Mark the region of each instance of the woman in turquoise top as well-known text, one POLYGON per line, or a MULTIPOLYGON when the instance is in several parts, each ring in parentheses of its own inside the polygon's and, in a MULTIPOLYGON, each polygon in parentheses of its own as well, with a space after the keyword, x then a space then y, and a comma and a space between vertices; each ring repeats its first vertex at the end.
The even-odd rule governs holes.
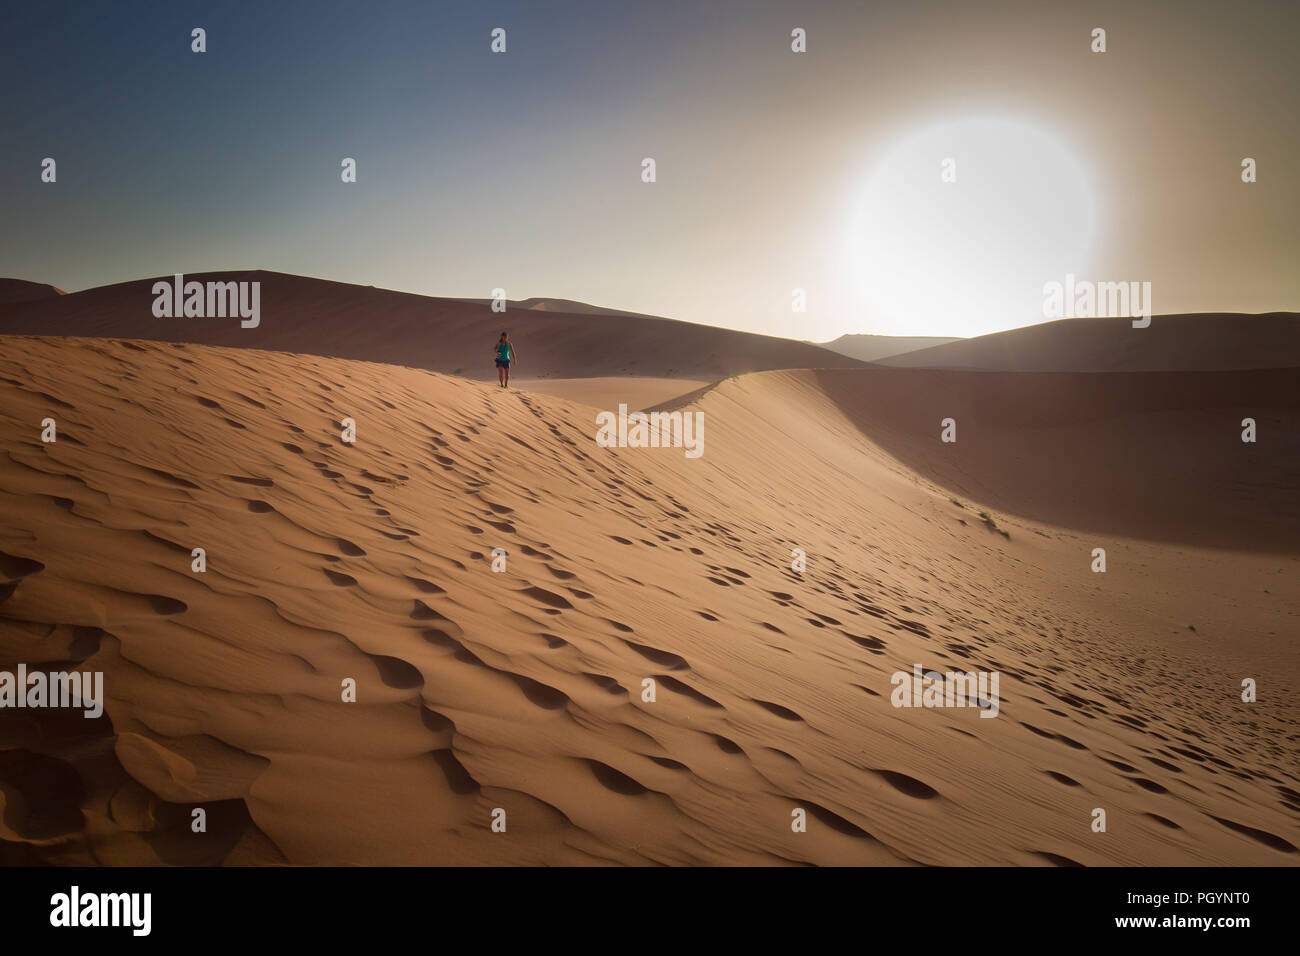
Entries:
POLYGON ((509 343, 507 334, 504 330, 495 348, 496 362, 499 379, 499 387, 508 388, 509 372, 511 359, 516 357, 511 343, 509 343))

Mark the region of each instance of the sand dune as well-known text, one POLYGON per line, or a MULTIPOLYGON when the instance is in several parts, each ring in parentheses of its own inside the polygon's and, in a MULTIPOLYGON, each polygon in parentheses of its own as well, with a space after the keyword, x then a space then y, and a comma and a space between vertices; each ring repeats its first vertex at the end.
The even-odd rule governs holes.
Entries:
POLYGON ((616 410, 620 404, 626 404, 629 410, 640 410, 660 407, 713 384, 707 381, 684 379, 640 377, 596 377, 565 379, 525 379, 512 377, 510 385, 529 392, 565 398, 600 409, 616 410))
MULTIPOLYGON (((616 309, 571 299, 548 297, 531 297, 518 300, 507 300, 509 309, 527 310, 548 312, 657 319, 664 319, 662 316, 616 309)), ((455 301, 486 307, 492 304, 491 298, 457 298, 455 301)))
MULTIPOLYGON (((923 371, 769 372, 722 382, 685 401, 706 416, 706 455, 692 462, 677 449, 597 448, 590 406, 407 368, 277 352, 87 339, 5 338, 0 353, 0 660, 105 672, 105 717, 32 710, 0 713, 1 849, 10 860, 74 863, 206 863, 1295 864, 1299 807, 1295 634, 1300 612, 1297 550, 1239 551, 1260 528, 1228 533, 1245 512, 1220 498, 1281 461, 1262 443, 1254 460, 1230 443, 1241 394, 1266 422, 1295 431, 1296 409, 1281 383, 1231 383, 1209 400, 1204 381, 1154 377, 1141 393, 1148 428, 1128 424, 1136 394, 1082 383, 1059 419, 1040 410, 1061 380, 1003 375, 978 391, 961 375, 923 371), (1178 532, 1172 545, 1050 523, 1101 521, 1107 500, 1078 483, 1040 482, 1084 466, 1081 455, 1035 474, 1024 433, 1058 454, 1094 428, 1101 461, 1084 474, 1088 482, 1128 469, 1148 476, 1152 511, 1172 500, 1168 529, 1203 514, 1211 535, 1178 532), (914 667, 999 670, 1001 711, 894 709, 889 674, 914 667), (1176 429, 1209 444, 1223 427, 1224 461, 1211 468, 1180 468, 1176 429), (934 414, 957 407, 959 443, 941 445, 934 414), (1028 495, 1033 520, 981 503, 1028 495), (1093 547, 1108 549, 1108 573, 1088 572, 1093 547), (1241 703, 1240 681, 1260 680, 1260 702, 1241 703), (208 833, 189 832, 193 807, 208 809, 208 833), (43 418, 58 420, 58 442, 39 441, 43 418), (354 447, 338 438, 343 417, 358 423, 354 447), (340 681, 357 680, 357 703, 341 702, 340 681), (791 548, 807 550, 806 573, 790 570, 791 548), (1090 831, 1095 807, 1107 809, 1108 832, 1090 831), (791 832, 792 809, 808 812, 808 832, 791 832), (490 570, 493 548, 509 552, 505 574, 490 570), (208 571, 190 570, 194 547, 206 548, 208 571), (491 832, 494 808, 507 811, 507 832, 491 832), (657 682, 657 701, 642 701, 644 679, 657 682)), ((1286 489, 1259 480, 1257 511, 1295 529, 1286 489)))
POLYGON ((1076 372, 1222 370, 1289 367, 1300 368, 1300 315, 1293 313, 1239 314, 1199 314, 1154 316, 1148 328, 1133 328, 1129 318, 1066 319, 953 342, 879 360, 882 365, 915 368, 946 368, 1038 372, 1076 372))
POLYGON ((46 300, 65 295, 62 291, 51 285, 38 283, 19 279, 0 279, 0 306, 23 302, 46 300))
POLYGON ((627 376, 713 380, 754 370, 794 367, 858 368, 862 363, 806 343, 651 317, 622 316, 614 326, 607 315, 519 309, 494 314, 487 307, 462 300, 429 297, 270 272, 187 274, 186 281, 261 282, 260 325, 242 329, 238 318, 157 318, 152 314, 154 278, 72 293, 57 300, 13 305, 0 310, 0 333, 145 339, 292 352, 397 364, 483 380, 496 380, 493 346, 503 328, 509 330, 518 352, 517 372, 532 378, 565 378, 627 376))
POLYGON ((595 314, 611 316, 650 318, 661 318, 663 317, 604 307, 570 299, 545 297, 534 297, 517 302, 519 307, 533 310, 579 314, 595 314))
POLYGON ((883 359, 962 340, 950 337, 918 336, 897 336, 866 334, 846 334, 828 342, 818 344, 825 348, 864 362, 876 362, 883 359))
POLYGON ((869 375, 831 370, 813 373, 820 389, 835 400, 839 409, 890 454, 953 491, 1006 511, 1065 527, 1126 537, 1244 550, 1297 553, 1300 545, 1300 369, 1263 369, 1251 371, 1086 374, 931 371, 925 377, 931 386, 920 390, 911 370, 879 369, 869 375), (957 423, 957 444, 939 444, 940 421, 951 416, 957 423), (1258 441, 1245 444, 1241 438, 1244 418, 1255 420, 1258 441))

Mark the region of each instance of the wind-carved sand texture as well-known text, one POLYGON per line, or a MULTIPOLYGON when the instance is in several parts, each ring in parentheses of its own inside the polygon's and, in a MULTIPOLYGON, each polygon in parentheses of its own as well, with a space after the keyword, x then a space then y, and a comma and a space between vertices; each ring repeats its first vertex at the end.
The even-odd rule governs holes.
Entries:
POLYGON ((1297 373, 1291 372, 1039 375, 912 370, 767 371, 726 380, 682 399, 706 418, 705 456, 688 461, 679 449, 598 448, 591 406, 415 369, 270 351, 99 339, 3 337, 0 352, 0 660, 105 673, 105 716, 87 721, 78 710, 0 710, 0 849, 6 862, 144 864, 1296 864, 1300 800, 1297 626, 1300 622, 1297 373), (926 669, 999 671, 1001 710, 892 708, 890 673, 926 669), (1244 446, 1239 421, 1256 417, 1261 441, 1244 446), (958 443, 939 442, 939 420, 957 419, 958 443), (1240 701, 1244 677, 1259 681, 1258 703, 1240 701), (1095 547, 1107 549, 1108 573, 1089 571, 1095 547), (190 832, 193 808, 207 809, 207 833, 190 832), (357 421, 356 445, 339 440, 344 417, 357 421), (57 420, 57 443, 39 440, 44 418, 57 420), (508 551, 507 572, 491 572, 492 549, 508 551), (507 833, 490 831, 493 808, 507 811, 507 833), (341 702, 343 679, 357 680, 358 702, 341 702), (207 572, 191 571, 191 549, 206 549, 207 572), (1107 810, 1107 833, 1090 830, 1095 807, 1107 810), (807 551, 807 571, 791 571, 791 549, 807 551), (807 833, 790 828, 795 807, 808 812, 807 833), (657 682, 657 702, 642 702, 644 679, 657 682))

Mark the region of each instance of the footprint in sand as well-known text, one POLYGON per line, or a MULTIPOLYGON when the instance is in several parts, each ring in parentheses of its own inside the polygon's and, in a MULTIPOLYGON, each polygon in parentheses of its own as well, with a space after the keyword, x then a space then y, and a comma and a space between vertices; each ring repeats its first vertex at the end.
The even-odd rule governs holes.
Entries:
POLYGON ((45 565, 41 562, 34 559, 12 555, 0 550, 0 573, 10 580, 14 580, 37 573, 45 569, 45 565))
POLYGON ((929 785, 906 774, 895 771, 878 769, 873 771, 901 793, 913 798, 926 800, 933 799, 940 796, 939 792, 929 785))
POLYGON ((744 749, 727 737, 717 734, 710 734, 715 743, 723 752, 733 755, 744 755, 744 749))
POLYGON ((445 594, 446 592, 443 588, 434 583, 418 577, 408 575, 407 580, 413 584, 420 592, 435 594, 445 594))
POLYGON ((724 709, 724 705, 687 684, 668 675, 658 674, 652 677, 659 685, 668 690, 686 697, 708 707, 716 709, 724 709))
POLYGON ((1171 820, 1157 814, 1148 812, 1145 815, 1163 826, 1167 828, 1178 830, 1182 830, 1183 828, 1171 820))
POLYGON ((610 676, 591 673, 583 671, 582 676, 598 686, 603 690, 613 695, 627 695, 628 691, 616 680, 610 676))
POLYGON ((145 471, 177 487, 193 490, 198 490, 200 486, 184 478, 178 476, 170 472, 145 466, 139 466, 145 471))
POLYGON ((883 653, 883 650, 886 646, 884 642, 874 637, 862 637, 842 632, 848 638, 863 647, 878 653, 883 653))
POLYGON ((335 542, 344 555, 353 556, 365 556, 367 552, 363 549, 355 544, 343 538, 337 538, 335 542))
POLYGON ((188 606, 182 601, 161 595, 138 595, 146 600, 154 613, 163 616, 169 616, 183 613, 188 610, 188 606))
POLYGON ((459 761, 451 749, 432 751, 430 755, 444 775, 451 790, 455 793, 461 795, 475 794, 479 792, 480 786, 459 761))
POLYGON ((785 720, 795 722, 803 722, 803 718, 795 711, 782 705, 772 702, 754 698, 753 697, 752 701, 769 712, 785 720))
POLYGON ((570 701, 569 697, 562 691, 528 677, 506 671, 499 671, 514 681, 526 698, 535 705, 548 710, 556 710, 564 708, 570 701))
POLYGON ((649 755, 643 755, 659 765, 672 770, 689 772, 690 768, 685 764, 671 758, 649 755))
POLYGON ((537 586, 521 589, 520 592, 552 608, 561 609, 573 609, 573 605, 563 596, 537 586))
POLYGON ((621 795, 634 796, 642 795, 651 791, 633 778, 610 766, 594 759, 587 759, 586 763, 597 781, 608 790, 621 795))
POLYGON ((836 813, 818 804, 808 800, 791 801, 809 812, 813 817, 826 826, 835 831, 844 835, 858 839, 875 839, 869 832, 836 813))
POLYGON ((420 710, 422 724, 428 729, 438 734, 453 734, 457 731, 453 721, 441 713, 432 709, 425 703, 421 701, 420 710))
POLYGON ((4 822, 23 840, 50 841, 82 832, 85 826, 81 806, 84 784, 80 774, 73 765, 55 757, 20 749, 0 751, 0 784, 8 796, 4 822))
POLYGON ((424 677, 413 664, 399 658, 385 655, 367 654, 367 656, 377 668, 381 682, 394 689, 406 690, 424 687, 424 677))
POLYGON ((1058 782, 1071 787, 1077 787, 1082 786, 1077 781, 1062 773, 1048 770, 1043 772, 1047 775, 1058 782))
POLYGON ((625 644, 640 655, 661 666, 676 670, 689 670, 689 664, 684 658, 676 654, 632 641, 624 640, 625 644))
POLYGON ((437 610, 418 599, 414 599, 410 619, 421 621, 436 621, 441 622, 445 630, 454 631, 454 636, 458 638, 464 634, 461 628, 437 610))

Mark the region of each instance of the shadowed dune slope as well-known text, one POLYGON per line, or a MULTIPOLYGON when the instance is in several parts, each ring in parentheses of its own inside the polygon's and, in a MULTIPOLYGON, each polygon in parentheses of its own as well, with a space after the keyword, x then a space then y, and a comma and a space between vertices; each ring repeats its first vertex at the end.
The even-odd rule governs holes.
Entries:
POLYGON ((957 368, 1006 371, 1077 372, 1212 370, 1300 367, 1300 314, 1279 312, 1260 314, 1212 313, 1154 316, 1148 328, 1133 328, 1128 318, 1065 319, 944 344, 878 360, 883 365, 913 368, 957 368))
POLYGON ((1300 372, 1300 368, 1244 371, 1089 374, 925 371, 926 388, 919 388, 916 371, 878 368, 867 373, 830 371, 810 373, 836 406, 889 453, 954 492, 1004 510, 1057 525, 1130 537, 1207 546, 1300 553, 1300 372), (956 422, 956 443, 941 442, 941 422, 949 417, 956 422), (1243 421, 1255 420, 1256 442, 1242 442, 1243 421))
MULTIPOLYGON (((987 509, 1000 534, 955 496, 895 457, 873 429, 909 430, 905 408, 891 423, 870 383, 805 371, 751 374, 700 392, 683 410, 704 413, 705 456, 688 461, 679 449, 598 448, 591 407, 406 368, 286 353, 88 339, 0 339, 0 665, 104 672, 106 709, 98 721, 62 710, 0 710, 0 850, 7 859, 64 863, 343 863, 1296 864, 1300 800, 1294 636, 1300 613, 1296 556, 1160 544, 1076 530, 987 509), (890 674, 913 668, 998 672, 1000 710, 893 708, 890 674), (1242 677, 1260 680, 1259 702, 1240 701, 1242 677), (208 809, 208 833, 189 832, 192 808, 208 809), (1107 574, 1089 572, 1092 548, 1108 549, 1107 574), (1091 832, 1093 808, 1107 809, 1108 832, 1091 832), (341 419, 356 420, 356 444, 340 441, 341 419), (42 419, 56 419, 57 442, 41 442, 42 419), (507 833, 490 832, 494 809, 507 811, 507 833), (790 569, 793 548, 808 554, 803 574, 790 569), (206 572, 192 570, 193 548, 206 550, 206 572), (340 699, 346 679, 356 681, 356 703, 340 699), (802 808, 808 832, 790 827, 802 808)), ((891 395, 921 404, 928 393, 960 390, 934 372, 889 372, 891 395)), ((981 410, 953 452, 976 455, 998 420, 981 410)), ((1200 422, 1204 410, 1168 407, 1171 424, 1200 422)), ((1013 459, 1000 486, 1028 480, 1013 459)), ((989 464, 968 466, 996 491, 989 464)))
POLYGON ((871 363, 887 358, 960 340, 952 337, 897 336, 866 334, 845 334, 831 341, 819 344, 823 347, 858 360, 871 363))
POLYGON ((293 352, 396 364, 484 380, 496 379, 493 346, 503 329, 508 330, 520 356, 515 371, 530 378, 633 376, 711 380, 757 370, 796 367, 862 367, 858 361, 807 343, 651 317, 514 309, 494 314, 487 306, 456 299, 436 298, 264 271, 185 275, 185 281, 261 282, 260 325, 244 329, 237 318, 158 318, 153 315, 153 284, 173 277, 134 281, 82 291, 58 299, 0 308, 0 333, 141 339, 293 352))
POLYGON ((0 279, 0 306, 16 303, 53 299, 65 294, 60 290, 50 285, 16 279, 0 279))
MULTIPOLYGON (((582 313, 615 316, 629 316, 643 318, 663 318, 648 314, 610 308, 569 299, 540 297, 534 297, 511 304, 525 309, 576 314, 582 313)), ((489 300, 469 300, 486 302, 489 300)))

